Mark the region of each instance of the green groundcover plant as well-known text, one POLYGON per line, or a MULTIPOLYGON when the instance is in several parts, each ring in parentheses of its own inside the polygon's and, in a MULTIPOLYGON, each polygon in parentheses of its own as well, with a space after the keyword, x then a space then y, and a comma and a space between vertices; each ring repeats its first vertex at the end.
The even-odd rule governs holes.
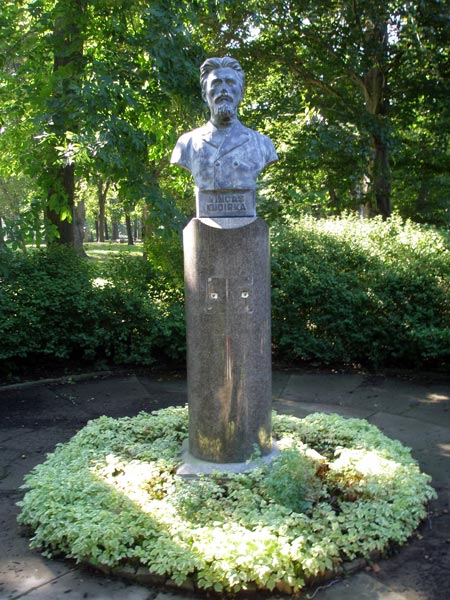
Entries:
POLYGON ((253 589, 279 589, 297 592, 311 579, 338 570, 342 562, 384 551, 392 543, 404 543, 425 516, 427 503, 435 494, 407 448, 385 436, 366 421, 316 413, 303 419, 273 414, 273 433, 281 452, 269 466, 262 464, 248 473, 234 475, 217 473, 191 481, 176 476, 182 441, 187 437, 188 415, 186 408, 176 407, 119 419, 104 416, 92 421, 68 442, 61 445, 27 476, 19 521, 33 530, 31 545, 49 556, 59 553, 100 567, 145 569, 181 584, 187 580, 197 588, 220 592, 253 589))

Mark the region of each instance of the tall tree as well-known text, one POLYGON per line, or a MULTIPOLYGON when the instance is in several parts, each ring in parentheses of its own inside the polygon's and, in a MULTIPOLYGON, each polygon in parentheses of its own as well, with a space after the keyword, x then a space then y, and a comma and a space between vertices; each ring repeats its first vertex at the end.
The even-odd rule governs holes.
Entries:
POLYGON ((46 217, 56 228, 57 234, 54 239, 59 243, 79 247, 81 240, 76 236, 75 227, 76 218, 75 209, 75 161, 69 146, 62 161, 58 154, 70 139, 78 132, 80 124, 80 100, 84 68, 83 51, 87 18, 87 0, 58 0, 48 15, 52 21, 52 32, 50 46, 53 56, 53 72, 51 78, 51 90, 46 102, 50 116, 47 126, 52 134, 52 143, 46 155, 44 169, 47 191, 46 217))
POLYGON ((167 140, 175 137, 171 98, 178 99, 192 82, 192 55, 199 51, 196 46, 189 49, 186 6, 179 0, 156 0, 150 4, 142 0, 20 0, 16 3, 7 0, 5 6, 5 34, 0 37, 0 49, 4 50, 10 67, 2 78, 0 110, 8 135, 0 141, 34 179, 40 191, 42 209, 55 239, 65 244, 76 245, 79 238, 74 235, 76 178, 97 175, 115 182, 120 194, 131 205, 143 198, 150 205, 153 218, 164 218, 170 204, 168 195, 160 193, 153 162, 167 152, 167 140), (20 144, 11 142, 20 133, 20 144), (28 124, 27 131, 23 126, 24 119, 28 124))
POLYGON ((401 98, 396 97, 392 112, 395 127, 397 149, 393 174, 393 185, 397 200, 401 205, 404 216, 423 222, 431 222, 448 227, 450 223, 450 24, 448 8, 438 0, 429 0, 415 4, 414 17, 408 20, 409 35, 402 40, 403 46, 402 68, 397 72, 396 87, 401 93, 401 98))
MULTIPOLYGON (((272 133, 293 173, 296 164, 308 163, 311 167, 318 152, 332 168, 325 171, 319 164, 324 188, 328 188, 329 199, 335 201, 338 195, 332 184, 338 180, 333 171, 353 186, 355 201, 359 198, 365 201, 372 213, 388 217, 391 213, 392 160, 398 138, 396 113, 404 98, 405 69, 414 78, 429 75, 430 63, 443 60, 428 53, 427 64, 414 61, 415 76, 408 67, 419 34, 422 47, 433 48, 442 56, 445 46, 443 36, 438 42, 433 33, 437 25, 429 15, 440 15, 440 28, 444 25, 443 3, 436 0, 422 0, 418 2, 366 0, 282 0, 271 2, 264 0, 249 0, 243 8, 240 3, 228 2, 226 11, 220 9, 217 2, 216 24, 206 36, 211 52, 215 46, 222 52, 231 52, 244 63, 250 81, 254 81, 260 92, 250 93, 251 109, 272 133), (360 186, 355 185, 356 177, 348 177, 352 154, 360 186), (226 20, 233 8, 237 4, 237 17, 226 20), (336 146, 343 148, 344 161, 340 159, 336 146), (304 143, 309 147, 309 157, 299 145, 304 143), (364 168, 361 173, 361 152, 364 152, 364 168)), ((286 162, 281 161, 274 171, 285 169, 286 162)), ((303 175, 304 179, 317 177, 312 171, 303 175)))
MULTIPOLYGON (((389 66, 395 59, 389 33, 398 17, 392 2, 381 3, 376 0, 365 2, 293 0, 286 2, 275 2, 273 9, 267 12, 267 3, 259 14, 256 23, 261 33, 251 45, 256 54, 276 60, 296 81, 296 87, 305 87, 307 91, 306 100, 318 113, 325 122, 353 123, 362 132, 369 136, 371 149, 366 158, 366 172, 368 184, 365 197, 372 210, 386 217, 391 214, 391 178, 388 149, 390 135, 388 117, 388 88, 389 66)), ((295 98, 289 93, 289 100, 295 103, 295 98)))

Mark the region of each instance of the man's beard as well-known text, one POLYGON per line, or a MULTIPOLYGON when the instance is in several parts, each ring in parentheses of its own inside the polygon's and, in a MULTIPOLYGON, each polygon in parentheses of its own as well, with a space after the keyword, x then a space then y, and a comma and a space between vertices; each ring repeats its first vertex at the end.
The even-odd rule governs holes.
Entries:
POLYGON ((223 121, 227 121, 233 118, 236 114, 236 109, 234 105, 227 102, 225 102, 215 106, 215 113, 218 118, 223 121))

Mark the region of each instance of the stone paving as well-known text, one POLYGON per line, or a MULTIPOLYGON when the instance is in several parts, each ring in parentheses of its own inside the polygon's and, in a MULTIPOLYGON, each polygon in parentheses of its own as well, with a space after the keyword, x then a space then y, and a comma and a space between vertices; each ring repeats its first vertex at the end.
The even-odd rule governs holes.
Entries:
MULTIPOLYGON (((107 577, 62 559, 50 560, 29 549, 27 538, 22 536, 16 522, 18 508, 14 505, 24 493, 19 488, 25 475, 58 443, 66 441, 90 419, 105 414, 118 417, 172 405, 184 405, 186 401, 186 384, 182 376, 144 376, 104 374, 73 379, 51 380, 37 384, 3 387, 0 393, 0 600, 191 600, 205 598, 204 594, 146 587, 107 577)), ((439 496, 431 507, 431 517, 421 527, 416 537, 393 556, 365 569, 305 591, 301 598, 320 600, 449 600, 450 591, 450 378, 419 374, 412 378, 362 374, 287 372, 274 372, 273 385, 274 407, 278 412, 303 416, 313 412, 335 412, 347 417, 365 418, 390 436, 411 447, 423 470, 431 475, 439 496)), ((283 597, 277 594, 260 596, 271 599, 283 597)), ((248 598, 259 598, 257 593, 248 598)))

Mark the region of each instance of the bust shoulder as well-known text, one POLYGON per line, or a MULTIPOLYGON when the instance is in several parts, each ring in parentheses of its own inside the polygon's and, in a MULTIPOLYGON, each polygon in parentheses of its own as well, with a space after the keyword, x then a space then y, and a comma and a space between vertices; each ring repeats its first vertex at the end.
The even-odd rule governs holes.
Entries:
POLYGON ((208 122, 206 125, 196 128, 181 135, 178 139, 172 153, 170 161, 171 163, 185 168, 191 171, 191 155, 193 147, 199 143, 202 139, 204 137, 211 132, 211 127, 208 122))
POLYGON ((170 159, 170 163, 178 166, 183 167, 189 170, 191 169, 191 161, 190 156, 192 144, 192 140, 194 139, 194 135, 197 130, 190 131, 183 134, 179 137, 176 144, 174 148, 170 159))
POLYGON ((275 148, 271 139, 267 136, 255 130, 245 127, 250 136, 250 138, 254 144, 258 146, 261 152, 264 157, 265 165, 266 166, 278 160, 278 157, 275 148))

